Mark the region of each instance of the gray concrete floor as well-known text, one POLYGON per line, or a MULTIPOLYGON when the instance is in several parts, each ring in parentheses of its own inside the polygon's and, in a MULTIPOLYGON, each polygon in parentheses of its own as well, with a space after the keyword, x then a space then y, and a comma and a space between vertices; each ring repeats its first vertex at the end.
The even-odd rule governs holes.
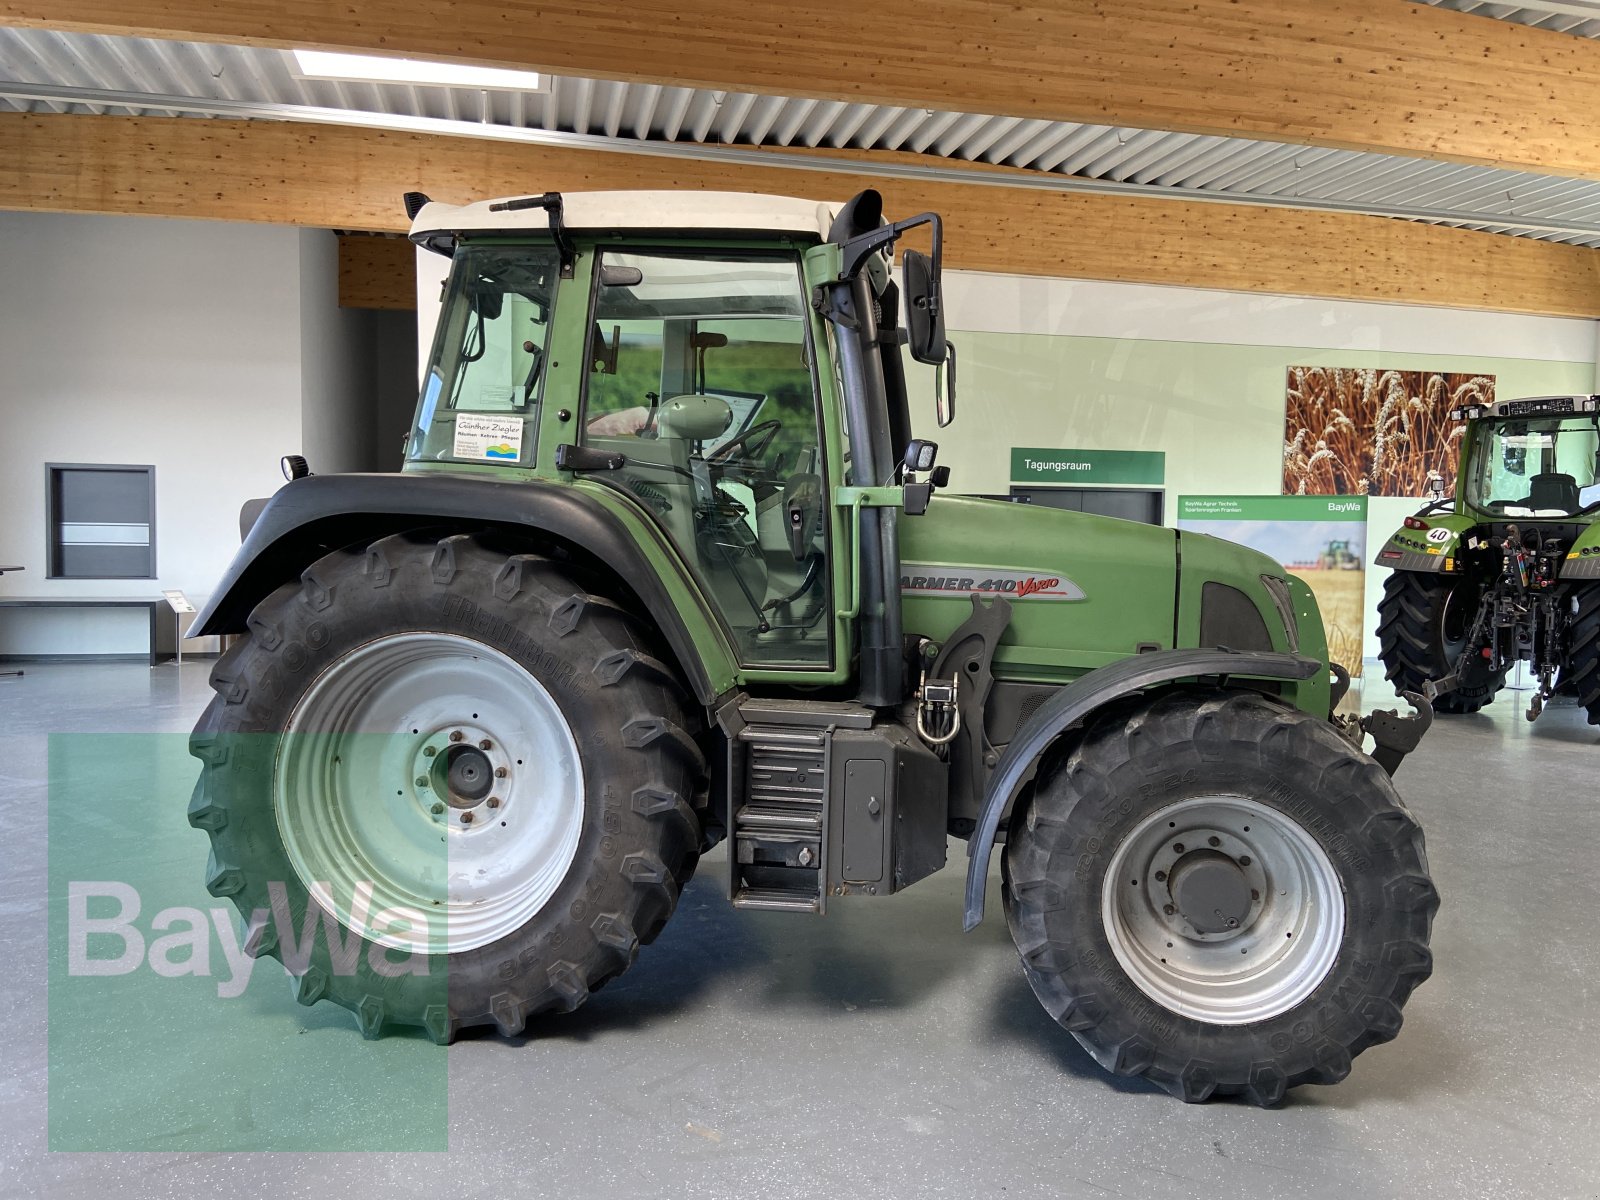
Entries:
MULTIPOLYGON (((572 1016, 546 1020, 516 1043, 474 1036, 448 1050, 448 1153, 72 1153, 47 1150, 45 848, 46 734, 64 731, 185 732, 207 699, 204 663, 183 666, 40 666, 0 683, 0 820, 5 842, 0 890, 0 1009, 8 1035, 0 1052, 0 1197, 435 1196, 1081 1196, 1551 1197, 1600 1195, 1595 1119, 1600 1058, 1595 1002, 1600 886, 1591 860, 1600 830, 1594 783, 1600 738, 1574 707, 1557 708, 1529 727, 1510 693, 1486 715, 1441 721, 1404 768, 1398 786, 1423 823, 1443 904, 1435 929, 1436 974, 1411 1000, 1400 1038, 1361 1057, 1343 1085, 1299 1090, 1285 1108, 1264 1112, 1234 1102, 1187 1107, 1144 1085, 1110 1081, 1036 1005, 1000 920, 960 933, 960 862, 898 898, 838 904, 825 919, 732 912, 708 869, 690 886, 675 920, 633 969, 572 1016)), ((343 1014, 284 1000, 263 1015, 276 1028, 340 1026, 343 1014)), ((185 828, 193 872, 203 868, 204 840, 185 828)), ((407 1104, 406 1095, 372 1094, 371 1106, 407 1104)))

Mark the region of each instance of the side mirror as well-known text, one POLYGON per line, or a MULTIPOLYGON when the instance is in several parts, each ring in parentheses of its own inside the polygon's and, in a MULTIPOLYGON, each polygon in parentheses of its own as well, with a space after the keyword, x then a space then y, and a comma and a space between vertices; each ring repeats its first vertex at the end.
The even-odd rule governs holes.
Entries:
POLYGON ((955 344, 945 342, 946 358, 940 362, 936 372, 935 393, 936 418, 940 429, 949 426, 955 418, 956 406, 956 366, 957 356, 955 344))
POLYGON ((906 250, 902 258, 906 315, 910 352, 915 361, 932 365, 945 363, 946 358, 946 340, 940 280, 932 259, 916 251, 906 250))

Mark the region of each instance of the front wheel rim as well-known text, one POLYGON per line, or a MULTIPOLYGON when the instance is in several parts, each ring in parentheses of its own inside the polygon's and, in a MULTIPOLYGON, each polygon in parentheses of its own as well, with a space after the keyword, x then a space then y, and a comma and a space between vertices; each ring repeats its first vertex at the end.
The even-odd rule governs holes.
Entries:
POLYGON ((275 816, 287 856, 302 885, 340 924, 370 941, 412 953, 460 953, 489 944, 521 928, 547 904, 570 870, 582 830, 585 776, 573 733, 553 696, 529 671, 501 651, 458 635, 422 632, 381 637, 342 657, 317 678, 292 712, 279 748, 273 786, 275 816))
POLYGON ((1172 1011, 1210 1024, 1241 1025, 1273 1018, 1301 1004, 1328 977, 1343 941, 1346 903, 1337 872, 1327 853, 1301 824, 1261 802, 1238 796, 1206 796, 1170 805, 1144 819, 1116 848, 1102 886, 1101 907, 1104 932, 1120 967, 1143 993, 1172 1011))

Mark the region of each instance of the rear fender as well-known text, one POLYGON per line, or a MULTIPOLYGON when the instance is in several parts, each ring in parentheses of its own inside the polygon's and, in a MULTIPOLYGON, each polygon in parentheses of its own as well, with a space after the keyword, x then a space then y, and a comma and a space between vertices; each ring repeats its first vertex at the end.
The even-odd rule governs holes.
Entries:
POLYGON ((621 503, 614 509, 580 488, 532 480, 513 482, 421 473, 328 475, 303 478, 285 485, 262 509, 212 597, 197 618, 190 636, 241 633, 254 606, 275 588, 298 577, 312 562, 331 550, 420 526, 493 527, 530 537, 610 575, 626 595, 634 598, 663 634, 696 698, 707 706, 738 683, 737 661, 721 628, 678 557, 644 516, 630 521, 621 503))
POLYGON ((1309 679, 1327 669, 1322 661, 1279 652, 1242 652, 1223 649, 1179 649, 1138 654, 1088 673, 1047 699, 1012 739, 992 772, 977 823, 970 840, 964 928, 969 931, 982 921, 989 863, 1001 818, 1043 753, 1062 734, 1114 700, 1142 690, 1182 680, 1218 676, 1297 681, 1309 679))
POLYGON ((1403 527, 1395 532, 1379 551, 1374 561, 1375 566, 1424 573, 1437 573, 1454 570, 1462 536, 1480 523, 1474 516, 1451 513, 1432 513, 1425 509, 1417 516, 1429 526, 1425 531, 1403 527))

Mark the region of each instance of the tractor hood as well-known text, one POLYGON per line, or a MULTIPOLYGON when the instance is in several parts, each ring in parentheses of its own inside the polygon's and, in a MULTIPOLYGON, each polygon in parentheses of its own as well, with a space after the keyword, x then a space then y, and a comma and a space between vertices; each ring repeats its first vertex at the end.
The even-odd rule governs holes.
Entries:
POLYGON ((1065 680, 1144 648, 1170 648, 1174 643, 1178 535, 1174 530, 1100 516, 940 493, 925 516, 900 521, 900 586, 906 632, 943 640, 972 613, 970 596, 1007 598, 1013 605, 1011 624, 996 657, 997 673, 1048 680, 1065 680))
POLYGON ((1297 644, 1321 647, 1321 630, 1314 604, 1292 587, 1282 566, 1264 554, 1209 536, 1088 514, 946 494, 936 497, 926 516, 900 521, 901 562, 900 581, 905 631, 942 641, 971 614, 971 597, 1003 596, 1013 604, 1011 624, 996 656, 996 675, 1045 681, 1067 679, 1141 651, 1224 644, 1232 649, 1290 651, 1297 644))

